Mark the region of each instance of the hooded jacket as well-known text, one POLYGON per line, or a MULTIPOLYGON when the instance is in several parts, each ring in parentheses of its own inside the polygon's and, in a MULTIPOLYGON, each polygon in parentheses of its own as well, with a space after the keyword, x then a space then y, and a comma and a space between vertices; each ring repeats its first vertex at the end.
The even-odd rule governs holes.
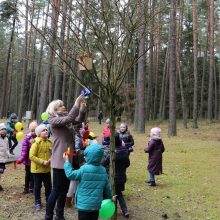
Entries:
POLYGON ((31 146, 32 143, 35 137, 34 135, 33 137, 31 133, 27 133, 29 134, 26 134, 22 142, 22 147, 20 156, 18 160, 19 161, 25 165, 28 166, 32 165, 31 164, 31 162, 29 158, 29 153, 31 146))
POLYGON ((110 182, 107 175, 106 171, 104 167, 100 165, 104 152, 103 148, 98 144, 93 144, 88 146, 84 152, 86 164, 82 166, 77 170, 72 170, 72 166, 70 162, 65 162, 64 167, 65 173, 68 179, 73 180, 78 180, 79 184, 77 188, 75 199, 75 203, 78 210, 87 211, 97 211, 101 208, 101 204, 103 199, 110 199, 112 196, 112 192, 110 182))
POLYGON ((6 137, 2 138, 0 135, 0 163, 5 163, 9 157, 10 155, 9 151, 9 147, 8 138, 6 137))
POLYGON ((50 159, 51 155, 51 150, 52 142, 48 139, 44 139, 40 137, 36 137, 35 140, 35 141, 31 146, 30 150, 29 155, 31 162, 31 173, 47 173, 51 171, 50 165, 46 166, 44 165, 44 161, 46 161, 50 159))

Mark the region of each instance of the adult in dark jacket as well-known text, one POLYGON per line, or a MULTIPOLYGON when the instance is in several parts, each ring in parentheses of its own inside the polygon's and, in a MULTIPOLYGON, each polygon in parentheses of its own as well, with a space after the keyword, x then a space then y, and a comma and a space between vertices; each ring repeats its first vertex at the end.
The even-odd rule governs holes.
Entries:
POLYGON ((69 146, 72 153, 73 152, 74 142, 74 131, 73 124, 79 121, 83 120, 83 116, 85 115, 85 109, 86 105, 85 100, 82 95, 76 99, 75 103, 69 113, 67 112, 63 102, 60 100, 55 100, 50 103, 46 111, 49 116, 48 121, 51 127, 51 139, 53 144, 52 146, 51 167, 53 170, 53 187, 50 195, 47 202, 46 207, 46 211, 45 220, 53 220, 53 211, 56 204, 56 220, 64 220, 64 209, 66 197, 69 185, 69 181, 65 175, 64 168, 63 153, 66 152, 69 146))
POLYGON ((98 115, 98 120, 100 125, 101 123, 103 118, 103 114, 101 110, 98 115))
POLYGON ((155 179, 155 175, 159 175, 162 174, 162 155, 165 150, 161 136, 161 129, 156 127, 151 129, 150 138, 149 143, 148 141, 148 146, 144 149, 145 153, 149 153, 149 161, 148 165, 149 177, 149 181, 147 181, 148 185, 151 186, 156 186, 155 179))

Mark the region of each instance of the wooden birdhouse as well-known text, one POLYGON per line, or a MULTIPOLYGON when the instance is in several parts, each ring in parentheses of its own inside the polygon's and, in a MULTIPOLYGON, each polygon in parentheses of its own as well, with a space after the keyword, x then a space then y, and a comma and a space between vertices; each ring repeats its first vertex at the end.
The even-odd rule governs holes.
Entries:
POLYGON ((79 55, 78 61, 79 63, 79 69, 82 70, 92 70, 93 67, 92 66, 93 61, 92 63, 92 57, 91 53, 82 53, 80 54, 79 55))

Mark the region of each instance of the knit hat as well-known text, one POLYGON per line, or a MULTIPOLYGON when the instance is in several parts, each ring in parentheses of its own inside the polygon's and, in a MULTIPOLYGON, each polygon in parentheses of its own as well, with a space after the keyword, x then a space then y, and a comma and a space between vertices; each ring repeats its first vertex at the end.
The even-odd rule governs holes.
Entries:
POLYGON ((97 137, 95 133, 94 132, 90 132, 89 135, 88 139, 92 140, 96 138, 97 137))
POLYGON ((16 113, 12 113, 10 116, 11 119, 17 119, 17 117, 16 113))
POLYGON ((39 124, 35 121, 34 121, 30 123, 29 126, 29 130, 34 130, 38 125, 39 124))
POLYGON ((154 137, 158 138, 159 140, 161 137, 161 129, 159 127, 155 127, 153 128, 152 128, 150 132, 151 132, 151 136, 154 137))
POLYGON ((47 128, 44 124, 40 124, 39 126, 35 128, 35 132, 38 137, 44 129, 48 129, 47 128))
POLYGON ((110 124, 110 119, 108 117, 106 120, 106 124, 110 124))
POLYGON ((1 123, 0 126, 0 130, 5 129, 6 129, 6 127, 4 123, 1 123))

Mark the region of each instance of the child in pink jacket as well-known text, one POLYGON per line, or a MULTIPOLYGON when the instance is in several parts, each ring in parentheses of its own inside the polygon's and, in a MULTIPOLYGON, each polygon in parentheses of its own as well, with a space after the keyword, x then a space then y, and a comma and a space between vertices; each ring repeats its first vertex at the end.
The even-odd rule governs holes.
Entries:
POLYGON ((25 187, 23 192, 22 193, 22 194, 33 193, 34 182, 33 181, 33 177, 30 171, 30 168, 31 162, 29 158, 29 153, 31 146, 31 145, 36 137, 35 130, 35 129, 38 125, 36 121, 34 121, 30 123, 29 127, 29 131, 25 136, 22 143, 22 148, 21 153, 19 159, 16 161, 18 165, 19 164, 23 163, 25 166, 25 187))

